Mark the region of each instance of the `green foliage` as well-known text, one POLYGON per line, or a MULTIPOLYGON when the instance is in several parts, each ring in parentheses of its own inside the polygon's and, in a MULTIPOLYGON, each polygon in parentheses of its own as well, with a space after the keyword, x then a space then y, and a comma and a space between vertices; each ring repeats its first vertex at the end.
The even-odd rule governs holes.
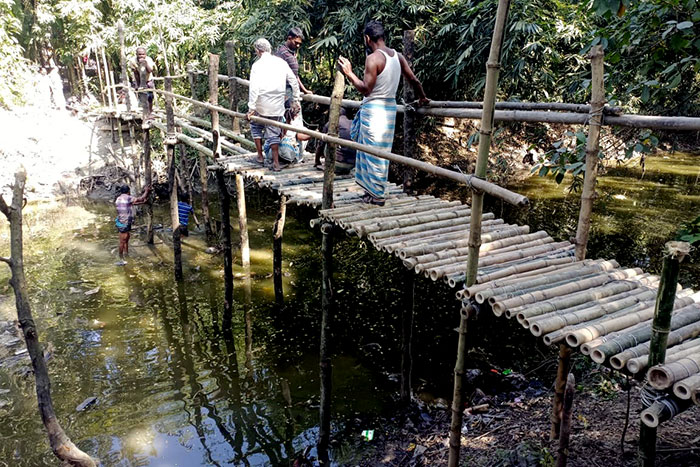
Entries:
POLYGON ((13 2, 9 0, 0 0, 0 107, 8 107, 22 103, 22 94, 28 83, 29 71, 29 63, 23 58, 23 50, 17 37, 21 29, 21 22, 13 13, 13 2))
POLYGON ((688 242, 694 245, 700 244, 700 215, 693 220, 688 222, 683 223, 682 227, 677 236, 677 240, 688 242))

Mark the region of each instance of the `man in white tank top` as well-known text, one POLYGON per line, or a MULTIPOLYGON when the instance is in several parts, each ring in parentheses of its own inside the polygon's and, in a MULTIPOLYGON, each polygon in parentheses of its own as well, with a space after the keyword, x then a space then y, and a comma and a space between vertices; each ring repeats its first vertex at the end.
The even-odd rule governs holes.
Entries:
MULTIPOLYGON (((366 59, 364 72, 362 81, 353 73, 350 61, 342 56, 338 60, 341 69, 354 86, 364 97, 362 106, 353 123, 353 139, 360 143, 370 145, 384 150, 391 151, 393 140, 396 111, 396 93, 401 75, 413 87, 419 99, 419 106, 429 102, 420 82, 416 77, 404 57, 396 51, 386 46, 384 28, 378 21, 369 21, 365 27, 364 34, 364 41, 369 53, 366 59)), ((366 203, 384 205, 384 191, 388 175, 389 161, 358 150, 356 158, 356 182, 367 192, 363 199, 366 203)))

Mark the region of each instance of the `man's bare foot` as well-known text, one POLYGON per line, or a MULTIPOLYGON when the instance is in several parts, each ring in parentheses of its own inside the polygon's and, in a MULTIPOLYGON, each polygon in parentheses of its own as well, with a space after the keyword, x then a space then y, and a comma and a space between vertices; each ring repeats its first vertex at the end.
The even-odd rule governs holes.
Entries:
POLYGON ((273 164, 272 167, 273 172, 280 172, 281 170, 281 168, 279 164, 273 164))
POLYGON ((263 163, 264 165, 264 158, 262 156, 258 156, 256 159, 256 162, 262 165, 263 163))

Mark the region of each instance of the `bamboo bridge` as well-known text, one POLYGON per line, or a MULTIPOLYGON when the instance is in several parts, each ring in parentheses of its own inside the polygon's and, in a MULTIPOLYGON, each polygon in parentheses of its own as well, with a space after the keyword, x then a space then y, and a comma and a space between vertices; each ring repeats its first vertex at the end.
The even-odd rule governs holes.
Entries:
MULTIPOLYGON (((577 349, 594 361, 641 380, 646 374, 653 389, 642 390, 649 403, 641 418, 646 425, 654 427, 700 401, 700 292, 682 288, 675 291, 675 309, 670 325, 665 363, 648 368, 652 323, 661 280, 637 268, 623 268, 615 260, 579 258, 574 242, 557 241, 544 231, 532 232, 527 225, 508 224, 491 213, 480 212, 484 192, 518 205, 527 204, 527 199, 475 176, 465 175, 406 157, 368 147, 306 129, 299 129, 258 117, 250 119, 308 134, 327 142, 366 151, 386 159, 467 184, 474 192, 471 206, 430 196, 407 194, 401 185, 389 184, 385 206, 366 205, 361 202, 362 191, 350 176, 332 176, 332 162, 327 162, 325 173, 314 168, 310 159, 274 173, 256 162, 248 141, 239 133, 238 88, 248 83, 236 75, 232 43, 227 43, 228 75, 219 75, 219 57, 210 53, 209 102, 197 100, 194 83, 197 73, 188 71, 192 98, 172 93, 172 77, 165 77, 165 90, 154 90, 165 98, 166 113, 158 112, 154 121, 141 120, 140 112, 110 104, 103 112, 113 120, 144 132, 144 153, 150 155, 150 127, 163 131, 168 161, 172 205, 177 205, 177 184, 174 180, 175 144, 184 144, 199 152, 204 194, 208 171, 215 173, 222 201, 222 225, 224 232, 224 271, 227 307, 232 300, 231 255, 228 189, 224 176, 236 176, 243 267, 248 262, 244 180, 280 195, 280 211, 274 231, 274 266, 281 265, 281 236, 287 204, 307 205, 318 209, 318 218, 311 221, 312 227, 319 226, 324 234, 322 248, 324 262, 332 261, 331 231, 339 229, 369 242, 379 251, 397 256, 408 270, 454 289, 461 306, 460 353, 466 334, 466 320, 475 308, 491 310, 495 315, 517 320, 525 330, 549 345, 559 345, 560 365, 555 390, 553 422, 559 419, 571 351, 577 349), (212 120, 174 112, 174 100, 209 110, 212 120), (219 106, 218 81, 227 81, 230 91, 230 109, 219 106), (231 115, 233 131, 220 128, 219 113, 231 115), (476 263, 473 252, 477 252, 478 269, 470 280, 468 265, 476 263)), ((665 128, 700 128, 700 118, 656 121, 630 116, 604 117, 602 98, 594 97, 590 106, 579 110, 592 128, 605 124, 654 125, 665 128)), ((422 114, 476 118, 488 113, 486 96, 483 109, 422 108, 422 114)), ((545 105, 510 116, 518 120, 556 121, 556 116, 545 105)), ((324 334, 327 325, 324 313, 321 335, 321 360, 322 382, 330 373, 323 373, 330 365, 324 334)), ((343 92, 338 97, 302 96, 305 100, 325 104, 338 112, 343 92)), ((456 368, 454 412, 462 412, 458 397, 461 386, 461 373, 456 368)), ((176 279, 179 243, 176 208, 173 214, 176 279)), ((321 388, 321 440, 324 436, 324 411, 330 403, 321 388)), ((324 265, 323 289, 328 289, 331 278, 324 265)), ((410 390, 410 380, 402 380, 402 396, 410 390)), ((552 435, 558 437, 559 423, 553 423, 552 435)), ((401 108, 406 111, 405 125, 411 125, 409 109, 401 108)), ((602 89, 602 51, 598 89, 602 89)), ((106 78, 112 93, 118 85, 106 78)), ((327 310, 329 297, 323 294, 323 307, 327 310)), ((597 133, 595 146, 588 149, 597 155, 597 133)), ((126 76, 123 52, 121 73, 126 76)), ((145 169, 147 181, 151 170, 148 164, 145 169)), ((355 106, 354 101, 343 101, 344 105, 355 106)), ((565 109, 575 111, 575 106, 566 104, 565 109)), ((451 449, 460 445, 451 440, 451 449)))

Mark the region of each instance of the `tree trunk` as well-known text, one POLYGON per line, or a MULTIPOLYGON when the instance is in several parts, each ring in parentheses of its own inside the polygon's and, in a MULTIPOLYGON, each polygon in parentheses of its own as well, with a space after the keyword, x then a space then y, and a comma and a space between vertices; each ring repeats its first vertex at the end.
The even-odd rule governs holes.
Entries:
POLYGON ((10 236, 11 258, 0 258, 10 266, 12 274, 10 282, 15 294, 17 314, 31 361, 35 377, 38 406, 41 417, 48 434, 51 447, 54 454, 66 464, 84 467, 95 467, 96 463, 92 458, 74 445, 60 425, 53 409, 49 376, 37 330, 31 311, 23 265, 23 254, 22 209, 24 202, 24 188, 26 180, 26 174, 23 170, 15 174, 15 183, 13 187, 13 193, 12 204, 8 206, 0 194, 0 210, 7 218, 10 224, 10 236))

